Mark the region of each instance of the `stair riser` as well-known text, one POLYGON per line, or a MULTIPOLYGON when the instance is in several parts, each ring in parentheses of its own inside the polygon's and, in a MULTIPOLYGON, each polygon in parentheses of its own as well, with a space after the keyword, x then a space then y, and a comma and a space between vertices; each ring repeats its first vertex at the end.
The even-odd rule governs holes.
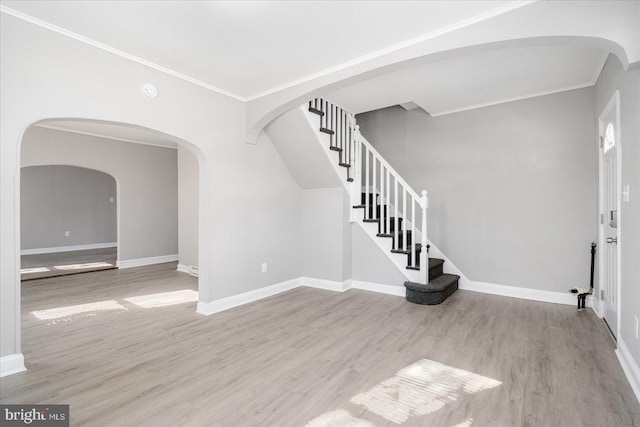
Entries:
POLYGON ((454 284, 448 287, 441 291, 437 292, 419 292, 408 289, 406 291, 406 298, 409 302, 422 305, 437 305, 443 302, 452 294, 458 289, 458 281, 456 280, 454 284))

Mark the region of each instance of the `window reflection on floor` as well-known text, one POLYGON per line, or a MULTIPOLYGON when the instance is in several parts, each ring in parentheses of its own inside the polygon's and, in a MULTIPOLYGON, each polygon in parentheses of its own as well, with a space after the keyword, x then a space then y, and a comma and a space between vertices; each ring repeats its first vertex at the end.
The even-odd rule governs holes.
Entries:
POLYGON ((23 274, 38 273, 42 272, 46 272, 51 271, 46 267, 36 267, 32 268, 25 268, 20 270, 20 273, 23 274))
POLYGON ((368 421, 357 418, 347 411, 340 409, 332 412, 328 412, 318 417, 307 424, 306 427, 376 427, 368 421))
POLYGON ((54 266, 53 268, 57 270, 73 270, 93 268, 97 268, 114 267, 114 265, 110 263, 106 262, 95 262, 93 263, 89 263, 73 264, 54 266))
MULTIPOLYGON (((395 376, 383 381, 365 392, 353 396, 349 401, 352 404, 364 407, 369 412, 377 415, 394 424, 401 425, 411 418, 416 418, 433 413, 450 403, 458 401, 460 398, 500 386, 501 382, 493 379, 427 359, 422 359, 399 371, 395 376)), ((337 425, 343 425, 338 422, 340 418, 350 416, 349 411, 340 410, 324 414, 308 423, 306 427, 327 427, 337 425)), ((474 419, 470 418, 455 427, 467 427, 472 425, 474 419)), ((344 419, 353 422, 369 422, 352 417, 344 419)), ((370 424, 348 424, 344 425, 367 426, 370 424)))
POLYGON ((95 316, 97 312, 117 310, 121 311, 125 311, 128 309, 114 300, 107 300, 98 302, 91 303, 40 310, 31 312, 37 319, 53 321, 48 324, 56 323, 60 321, 68 321, 86 317, 91 317, 95 316))
POLYGON ((143 308, 154 308, 168 306, 172 305, 198 301, 198 292, 193 290, 186 289, 182 290, 170 292, 152 294, 127 298, 124 300, 128 302, 143 308))

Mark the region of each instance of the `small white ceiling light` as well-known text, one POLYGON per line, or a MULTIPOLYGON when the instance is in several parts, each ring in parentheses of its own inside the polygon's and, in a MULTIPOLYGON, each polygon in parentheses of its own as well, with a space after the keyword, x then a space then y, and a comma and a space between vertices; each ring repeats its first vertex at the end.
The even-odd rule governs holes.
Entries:
POLYGON ((159 93, 157 88, 152 84, 148 83, 141 85, 141 91, 144 96, 152 99, 157 98, 158 94, 159 93))

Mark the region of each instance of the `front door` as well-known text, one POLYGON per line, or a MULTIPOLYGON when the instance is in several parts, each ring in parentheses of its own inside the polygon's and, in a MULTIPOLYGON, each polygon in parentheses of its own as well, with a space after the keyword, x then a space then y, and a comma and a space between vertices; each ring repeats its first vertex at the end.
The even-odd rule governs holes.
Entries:
POLYGON ((599 121, 601 166, 600 171, 600 237, 601 259, 601 292, 602 314, 613 335, 617 337, 619 293, 619 244, 618 240, 620 223, 619 196, 620 175, 619 170, 619 153, 620 147, 619 134, 619 95, 617 91, 602 113, 599 121))

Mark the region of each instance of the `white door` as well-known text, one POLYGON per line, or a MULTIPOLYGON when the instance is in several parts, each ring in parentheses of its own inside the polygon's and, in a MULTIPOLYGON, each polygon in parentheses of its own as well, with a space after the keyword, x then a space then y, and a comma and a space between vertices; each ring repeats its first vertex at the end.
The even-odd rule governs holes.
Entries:
POLYGON ((601 294, 602 314, 613 335, 617 337, 618 326, 619 286, 619 245, 618 241, 620 220, 619 211, 619 188, 620 184, 619 161, 620 147, 619 134, 619 95, 617 91, 602 113, 599 120, 600 142, 600 166, 600 236, 601 294))

